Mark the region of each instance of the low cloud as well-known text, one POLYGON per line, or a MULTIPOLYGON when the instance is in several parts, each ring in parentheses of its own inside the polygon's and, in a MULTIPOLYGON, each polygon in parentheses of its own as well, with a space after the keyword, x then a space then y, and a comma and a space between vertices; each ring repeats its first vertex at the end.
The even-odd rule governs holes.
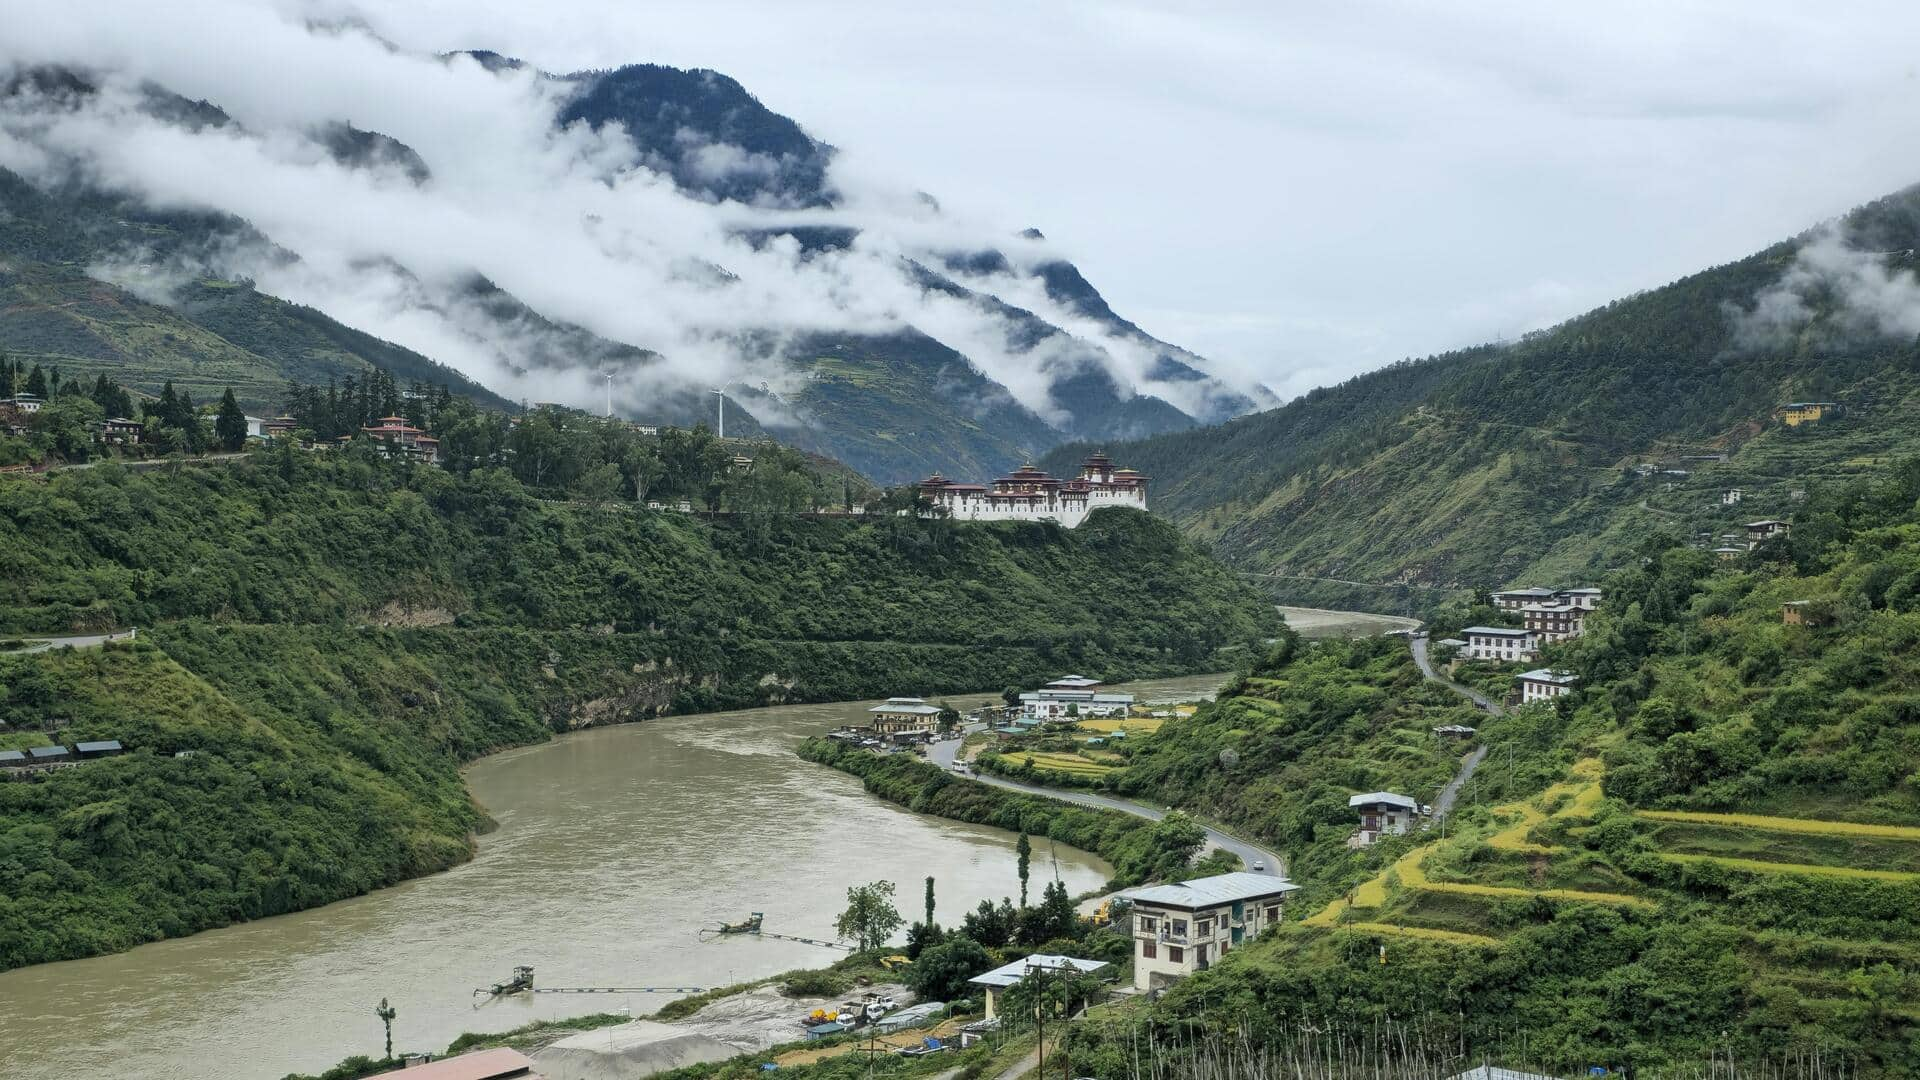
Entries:
POLYGON ((1911 257, 1912 250, 1888 252, 1863 250, 1851 244, 1841 226, 1832 223, 1811 233, 1797 250, 1793 261, 1777 282, 1757 294, 1750 306, 1729 308, 1736 348, 1746 352, 1786 348, 1818 321, 1824 344, 1847 344, 1886 338, 1910 340, 1920 334, 1920 281, 1911 270, 1890 268, 1890 259, 1911 257))
MULTIPOLYGON (((1036 279, 1007 274, 979 283, 1071 332, 1039 349, 1020 345, 1018 326, 963 300, 921 287, 908 262, 931 251, 986 248, 1012 231, 942 216, 914 191, 838 165, 828 180, 841 197, 835 209, 793 210, 692 197, 618 125, 555 127, 553 119, 571 88, 529 69, 491 69, 470 58, 411 55, 336 19, 318 30, 303 8, 276 12, 236 0, 193 0, 182 10, 121 12, 108 21, 63 5, 10 2, 15 15, 45 24, 48 32, 0 45, 0 65, 68 64, 88 72, 101 91, 81 104, 20 95, 0 117, 0 165, 47 184, 74 176, 162 208, 222 211, 250 222, 272 245, 234 244, 197 254, 193 266, 158 266, 136 249, 101 264, 99 274, 157 297, 184 274, 234 276, 453 366, 506 396, 600 407, 605 391, 600 358, 569 352, 573 339, 538 340, 546 331, 531 321, 499 321, 471 300, 470 285, 479 274, 548 318, 660 355, 620 373, 616 404, 641 413, 656 397, 734 380, 791 389, 781 344, 820 331, 878 335, 913 326, 954 348, 1034 410, 1061 423, 1064 408, 1048 396, 1054 376, 1076 365, 1099 364, 1120 384, 1198 410, 1201 386, 1152 380, 1152 351, 1050 301, 1036 279), (390 137, 419 154, 425 172, 386 158, 367 168, 338 160, 315 135, 344 125, 390 137), (192 130, 159 120, 140 105, 147 81, 227 109, 238 123, 192 130), (806 252, 792 240, 752 243, 742 235, 798 226, 852 226, 861 235, 844 249, 806 252), (247 47, 218 46, 195 28, 224 25, 247 47), (531 362, 572 354, 573 370, 531 362)), ((697 174, 718 178, 776 174, 782 161, 681 132, 679 151, 697 174)), ((1060 255, 1031 244, 1028 258, 1060 255)))

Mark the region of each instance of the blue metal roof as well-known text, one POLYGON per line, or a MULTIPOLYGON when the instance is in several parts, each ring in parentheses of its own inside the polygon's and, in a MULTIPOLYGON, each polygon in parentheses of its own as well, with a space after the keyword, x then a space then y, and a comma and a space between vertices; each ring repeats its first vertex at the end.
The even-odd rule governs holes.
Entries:
POLYGON ((89 741, 77 743, 75 748, 77 752, 84 754, 89 753, 109 752, 120 751, 124 749, 121 743, 116 740, 104 740, 100 741, 89 741))
POLYGON ((70 752, 64 746, 45 746, 32 748, 28 752, 29 757, 36 759, 53 758, 70 756, 70 752))

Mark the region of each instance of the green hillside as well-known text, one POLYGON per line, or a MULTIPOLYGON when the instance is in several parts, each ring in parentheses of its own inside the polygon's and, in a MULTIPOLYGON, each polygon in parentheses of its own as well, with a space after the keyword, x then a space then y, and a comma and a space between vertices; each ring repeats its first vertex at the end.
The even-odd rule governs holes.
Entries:
MULTIPOLYGON (((1449 590, 1598 573, 1658 527, 1716 532, 1730 520, 1785 515, 1799 490, 1861 474, 1887 458, 1920 449, 1920 346, 1876 329, 1833 283, 1818 281, 1798 294, 1806 318, 1771 337, 1758 336, 1750 312, 1824 235, 1816 231, 1741 260, 1620 301, 1509 345, 1480 347, 1386 368, 1219 427, 1110 446, 1115 458, 1154 477, 1152 503, 1241 569, 1270 577, 1276 595, 1306 602, 1350 602, 1424 609, 1449 590), (1795 400, 1837 401, 1841 417, 1791 431, 1774 419, 1778 405, 1795 400), (1719 495, 1738 486, 1750 497, 1730 514, 1719 513, 1719 495), (1642 465, 1684 468, 1688 475, 1635 475, 1642 465)), ((1836 235, 1872 280, 1907 281, 1920 262, 1920 188, 1860 208, 1835 225, 1836 235)), ((1064 469, 1085 447, 1054 450, 1043 464, 1064 469)))
POLYGON ((1631 1067, 1641 1075, 1701 1075, 1713 1060, 1744 1075, 1814 1075, 1817 1054, 1831 1076, 1913 1077, 1920 1036, 1920 538, 1920 459, 1809 496, 1793 515, 1791 533, 1731 565, 1670 537, 1650 541, 1627 568, 1605 578, 1609 598, 1583 638, 1550 647, 1546 662, 1580 675, 1575 695, 1486 717, 1417 676, 1400 640, 1300 643, 1289 637, 1196 714, 1106 748, 1118 763, 1096 783, 1218 817, 1286 852, 1296 883, 1287 925, 1170 988, 1156 1003, 1135 998, 1097 1010, 1074 1029, 1073 1060, 1089 1075, 1123 1075, 1142 1040, 1155 1039, 1164 1075, 1193 1075, 1218 1054, 1312 1058, 1315 1043, 1354 1043, 1355 1061, 1391 1067, 1382 1075, 1448 1075, 1485 1061, 1561 1075, 1631 1067), (1443 829, 1424 829, 1352 851, 1350 793, 1386 788, 1427 800, 1475 745, 1489 751, 1443 829), (1429 727, 1463 720, 1479 729, 1470 743, 1440 743, 1429 727), (1368 1034, 1390 1023, 1406 1032, 1385 1045, 1368 1034), (1796 600, 1800 623, 1783 619, 1783 605, 1796 600))
MULTIPOLYGON (((1272 610, 1164 522, 1131 511, 1105 511, 1077 530, 1022 524, 970 527, 884 515, 871 520, 749 513, 704 518, 583 500, 525 487, 503 468, 458 473, 397 463, 359 445, 321 456, 277 449, 232 466, 136 473, 117 466, 0 482, 0 636, 139 625, 139 645, 0 658, 0 749, 117 737, 132 753, 0 790, 0 967, 79 956, 339 899, 462 859, 478 819, 455 771, 463 759, 577 726, 770 703, 993 689, 1077 669, 1117 678, 1216 669, 1277 629, 1272 610)), ((532 469, 537 439, 514 459, 532 469)))

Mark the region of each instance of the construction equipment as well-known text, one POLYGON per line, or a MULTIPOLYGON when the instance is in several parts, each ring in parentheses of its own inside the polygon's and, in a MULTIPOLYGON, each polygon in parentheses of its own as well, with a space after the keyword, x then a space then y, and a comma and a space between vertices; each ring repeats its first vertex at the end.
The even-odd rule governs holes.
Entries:
POLYGON ((521 965, 515 968, 512 976, 509 980, 493 984, 490 988, 474 990, 474 995, 487 994, 492 997, 497 997, 531 991, 534 985, 533 967, 521 965))
POLYGON ((891 971, 911 965, 911 960, 908 956, 896 954, 879 958, 879 963, 884 969, 891 971))
POLYGON ((737 923, 723 923, 717 928, 707 928, 700 931, 700 936, 703 940, 708 937, 741 934, 760 934, 763 917, 762 912, 752 912, 747 919, 737 923))
POLYGON ((688 986, 630 987, 535 987, 532 966, 516 966, 511 979, 474 991, 475 996, 486 995, 489 1000, 521 993, 538 994, 620 994, 643 993, 692 994, 704 992, 704 988, 688 986))
POLYGON ((1091 921, 1094 926, 1106 926, 1111 922, 1113 902, 1112 898, 1106 898, 1099 906, 1091 916, 1091 921))

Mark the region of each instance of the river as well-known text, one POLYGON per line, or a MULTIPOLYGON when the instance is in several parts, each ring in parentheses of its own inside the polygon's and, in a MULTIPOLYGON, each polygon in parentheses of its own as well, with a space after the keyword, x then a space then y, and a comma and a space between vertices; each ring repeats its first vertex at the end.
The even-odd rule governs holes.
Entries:
MULTIPOLYGON (((533 1020, 626 1008, 639 1016, 672 999, 661 995, 538 995, 474 1006, 471 991, 530 963, 544 986, 713 986, 831 962, 838 953, 796 943, 738 938, 700 944, 697 929, 762 910, 767 930, 828 939, 849 885, 881 878, 898 883, 897 907, 911 920, 920 912, 923 877, 936 877, 937 917, 950 923, 983 899, 1017 894, 1012 835, 915 814, 866 795, 856 779, 791 756, 799 738, 864 718, 867 703, 838 703, 691 716, 581 732, 481 760, 468 770, 469 786, 500 827, 479 839, 476 859, 452 870, 321 908, 161 942, 111 956, 36 966, 0 974, 0 1076, 56 1080, 246 1080, 322 1070, 349 1054, 381 1052, 380 998, 392 1001, 396 1050, 440 1051, 461 1032, 505 1030, 533 1020)), ((1036 880, 1058 873, 1075 894, 1101 885, 1111 869, 1088 853, 1040 842, 1033 861, 1036 880)), ((1218 675, 1132 684, 1143 700, 1197 696, 1221 685, 1218 675)), ((995 700, 991 695, 951 695, 962 708, 995 700)))

